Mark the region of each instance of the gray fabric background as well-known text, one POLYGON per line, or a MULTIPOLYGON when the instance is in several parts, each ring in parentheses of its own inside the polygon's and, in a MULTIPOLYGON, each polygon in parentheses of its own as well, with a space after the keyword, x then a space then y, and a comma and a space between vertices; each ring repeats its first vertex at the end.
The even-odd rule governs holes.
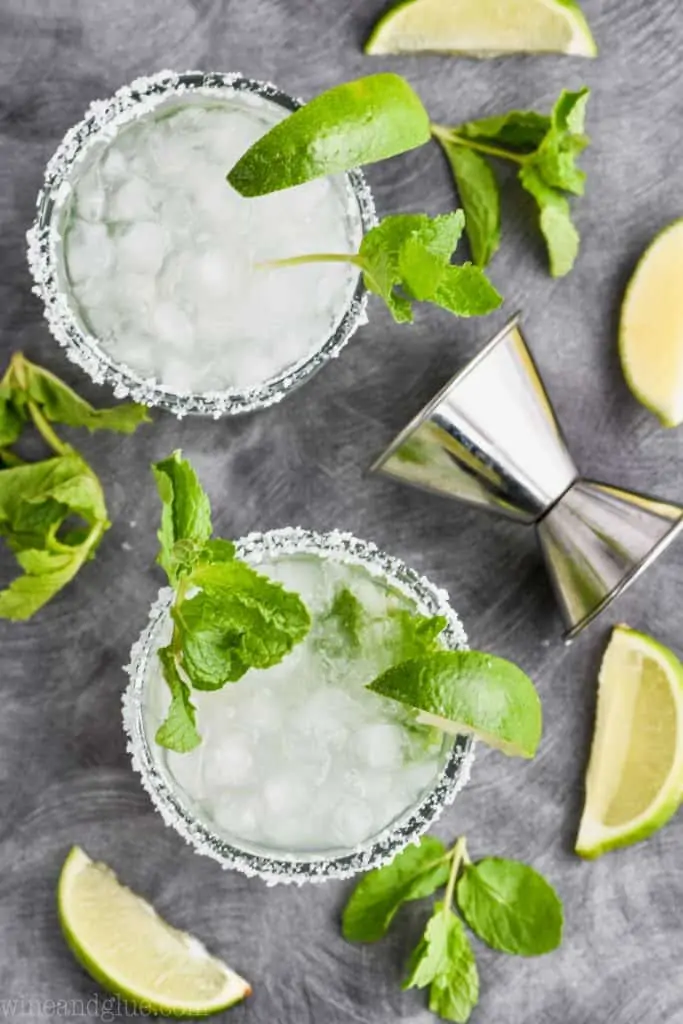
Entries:
MULTIPOLYGON (((158 503, 147 466, 180 445, 197 465, 213 497, 218 528, 225 536, 292 523, 323 529, 342 527, 374 540, 448 588, 474 643, 516 659, 536 678, 544 701, 546 730, 539 756, 527 765, 481 750, 469 785, 438 828, 445 837, 467 833, 473 856, 490 852, 529 859, 553 880, 565 900, 567 924, 563 948, 545 959, 518 960, 477 947, 483 990, 474 1020, 483 1024, 645 1024, 683 1022, 681 818, 647 843, 588 865, 572 855, 594 711, 596 674, 610 623, 624 619, 682 650, 683 544, 679 544, 572 649, 561 647, 560 625, 531 532, 362 474, 364 468, 394 433, 517 307, 579 465, 589 475, 683 501, 683 432, 663 430, 629 395, 619 372, 615 333, 620 296, 636 259, 655 231, 681 214, 683 12, 678 0, 585 0, 601 49, 599 61, 515 58, 485 64, 433 57, 377 61, 362 56, 360 45, 382 5, 356 0, 0 0, 0 319, 3 359, 17 347, 42 360, 95 402, 110 398, 65 361, 48 335, 25 266, 24 239, 46 159, 92 98, 106 96, 133 76, 163 67, 241 70, 303 96, 384 66, 402 72, 418 87, 435 121, 457 121, 518 106, 548 107, 562 86, 592 85, 588 194, 574 206, 584 245, 571 278, 552 281, 527 202, 511 180, 504 188, 505 240, 491 273, 507 299, 505 310, 483 322, 459 322, 436 310, 422 310, 413 328, 397 328, 376 301, 370 320, 341 358, 279 407, 238 421, 178 423, 163 415, 133 438, 78 439, 104 477, 114 525, 97 557, 72 586, 31 623, 0 625, 2 659, 0 721, 0 1015, 42 1021, 51 1015, 34 1001, 88 999, 97 989, 74 963, 61 938, 53 905, 56 877, 71 843, 107 861, 177 925, 190 929, 254 982, 254 998, 229 1014, 234 1024, 427 1023, 423 995, 398 990, 404 961, 420 930, 424 912, 418 904, 403 912, 389 939, 374 948, 350 947, 339 938, 338 916, 351 885, 269 890, 196 856, 159 819, 129 768, 120 723, 121 668, 161 578, 153 564, 158 503)), ((451 209, 454 195, 441 154, 434 145, 368 170, 380 212, 451 209)), ((12 563, 3 555, 3 579, 12 563)))

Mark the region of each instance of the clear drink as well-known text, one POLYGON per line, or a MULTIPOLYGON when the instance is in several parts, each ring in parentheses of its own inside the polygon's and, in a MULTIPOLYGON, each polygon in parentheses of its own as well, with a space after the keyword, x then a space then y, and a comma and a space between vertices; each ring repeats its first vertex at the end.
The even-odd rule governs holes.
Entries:
POLYGON ((451 741, 438 732, 415 724, 413 713, 396 702, 375 695, 365 688, 378 674, 401 659, 402 624, 406 613, 448 613, 445 643, 451 647, 465 643, 461 627, 442 595, 401 565, 362 543, 310 537, 301 531, 281 531, 246 542, 243 557, 302 597, 314 620, 309 636, 278 665, 268 670, 252 670, 238 682, 215 692, 193 692, 202 744, 189 754, 178 754, 155 745, 153 737, 168 708, 169 694, 154 653, 171 636, 167 612, 161 607, 145 641, 145 658, 134 657, 132 689, 126 704, 127 726, 133 737, 133 752, 154 799, 173 824, 193 821, 189 834, 196 839, 197 829, 210 840, 206 852, 239 851, 270 863, 266 876, 302 876, 305 864, 312 875, 323 866, 359 857, 359 869, 369 854, 398 833, 404 845, 416 826, 415 811, 419 830, 425 829, 463 774, 461 760, 469 745, 459 742, 454 766, 451 741), (346 589, 364 609, 356 642, 331 612, 334 599, 346 589), (172 794, 180 818, 159 798, 160 786, 172 794), (139 751, 135 742, 136 729, 144 746, 139 751), (145 773, 145 758, 153 772, 145 773))
MULTIPOLYGON (((271 400, 319 365, 321 349, 332 355, 355 328, 363 292, 357 268, 339 262, 273 269, 260 265, 296 252, 355 251, 372 216, 370 194, 359 195, 360 176, 339 175, 252 200, 239 196, 226 181, 226 173, 243 152, 296 104, 275 90, 234 76, 178 76, 170 81, 153 79, 110 106, 104 114, 97 108, 75 133, 76 145, 69 135, 52 163, 59 173, 48 176, 54 209, 45 206, 31 242, 31 262, 48 307, 48 318, 60 342, 73 345, 75 330, 111 364, 122 369, 152 403, 158 391, 183 395, 232 394, 236 411, 271 400), (55 286, 64 300, 55 306, 55 286)), ((81 362, 80 345, 73 350, 81 362)))

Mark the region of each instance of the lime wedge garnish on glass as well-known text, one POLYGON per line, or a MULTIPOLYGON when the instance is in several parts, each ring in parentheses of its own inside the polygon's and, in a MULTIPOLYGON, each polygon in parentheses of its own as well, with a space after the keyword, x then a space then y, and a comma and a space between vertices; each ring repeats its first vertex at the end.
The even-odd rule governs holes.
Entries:
POLYGON ((483 57, 522 52, 553 52, 588 57, 596 57, 597 47, 582 11, 574 0, 443 0, 408 0, 389 11, 376 25, 365 47, 367 53, 376 55, 420 51, 462 54, 473 57, 483 57))
POLYGON ((586 781, 586 799, 575 850, 582 857, 594 858, 617 846, 624 846, 645 838, 666 822, 678 808, 683 788, 683 666, 673 652, 650 637, 619 625, 614 630, 600 669, 596 726, 586 781))
POLYGON ((172 1016, 202 1016, 225 1010, 250 994, 250 985, 218 959, 212 957, 197 939, 170 926, 160 918, 149 904, 119 883, 115 875, 106 865, 94 862, 78 847, 74 847, 66 858, 58 884, 58 914, 65 937, 76 958, 91 976, 109 991, 152 1012, 172 1016))
POLYGON ((394 74, 384 73, 370 76, 335 87, 321 94, 273 127, 244 154, 227 175, 229 183, 242 195, 252 197, 291 187, 313 179, 378 161, 423 145, 430 140, 429 117, 418 96, 403 78, 394 74))
POLYGON ((394 666, 372 682, 368 688, 374 692, 401 702, 418 711, 417 721, 456 735, 468 733, 511 756, 533 757, 539 744, 542 728, 542 717, 540 700, 532 682, 521 669, 504 659, 473 651, 442 651, 394 666))
POLYGON ((622 309, 620 328, 620 356, 625 377, 635 397, 658 416, 663 425, 673 427, 683 422, 683 289, 683 219, 670 225, 657 236, 641 258, 627 289, 622 309))

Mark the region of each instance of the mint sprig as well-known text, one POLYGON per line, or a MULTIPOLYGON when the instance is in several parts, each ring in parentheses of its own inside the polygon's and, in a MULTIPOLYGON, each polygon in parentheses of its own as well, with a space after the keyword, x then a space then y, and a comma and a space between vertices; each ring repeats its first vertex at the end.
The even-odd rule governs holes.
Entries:
POLYGON ((410 958, 404 988, 429 988, 429 1009, 444 1020, 465 1024, 478 1000, 479 982, 474 954, 458 910, 467 925, 480 939, 495 949, 522 956, 535 956, 550 952, 561 944, 563 923, 562 904, 553 887, 532 868, 518 861, 499 858, 486 858, 474 864, 470 859, 463 836, 448 851, 438 839, 425 835, 417 846, 409 846, 388 865, 370 872, 358 883, 342 915, 342 934, 347 941, 373 942, 383 937, 403 903, 430 896, 445 886, 444 898, 436 902, 421 939, 410 958))
POLYGON ((517 166, 519 183, 536 201, 539 211, 539 224, 548 249, 551 273, 556 277, 563 276, 571 270, 579 250, 580 237, 573 223, 566 194, 583 195, 586 174, 577 167, 576 159, 589 143, 584 128, 589 89, 583 88, 575 92, 563 91, 549 116, 532 111, 513 111, 501 116, 482 119, 451 127, 432 124, 433 135, 441 144, 450 164, 466 217, 466 229, 475 265, 485 267, 499 246, 500 236, 500 200, 498 186, 488 158, 505 160, 517 166))
POLYGON ((192 690, 216 690, 243 677, 250 668, 268 668, 280 662, 307 634, 311 624, 310 615, 300 597, 255 571, 250 565, 236 558, 234 545, 229 541, 212 537, 210 501, 190 463, 178 451, 152 466, 162 502, 162 519, 159 533, 160 549, 158 560, 176 594, 172 609, 173 631, 170 644, 158 652, 163 673, 172 695, 168 714, 156 732, 156 743, 179 753, 189 752, 201 742, 191 697, 192 690))
POLYGON ((500 306, 502 298, 481 269, 469 263, 454 265, 451 260, 465 225, 465 216, 460 209, 451 213, 432 218, 425 214, 402 214, 387 217, 363 236, 358 253, 324 253, 299 255, 268 262, 266 267, 283 267, 316 262, 347 262, 361 269, 367 289, 382 298, 397 322, 412 322, 414 302, 428 302, 461 317, 485 315, 500 306))
POLYGON ((15 353, 0 384, 0 534, 12 550, 23 573, 0 593, 0 617, 25 621, 38 611, 75 577, 82 566, 93 557, 106 531, 110 525, 102 486, 95 472, 74 448, 58 436, 52 424, 129 433, 148 420, 145 406, 124 404, 108 409, 95 409, 53 374, 26 359, 21 353, 15 353), (12 448, 30 426, 36 430, 51 453, 50 458, 28 463, 12 448))

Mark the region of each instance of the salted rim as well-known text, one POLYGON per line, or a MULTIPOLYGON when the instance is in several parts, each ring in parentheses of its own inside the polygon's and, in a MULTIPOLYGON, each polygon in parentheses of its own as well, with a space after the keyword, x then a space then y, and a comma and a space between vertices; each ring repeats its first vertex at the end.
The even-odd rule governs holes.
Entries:
MULTIPOLYGON (((124 728, 133 768, 141 777, 142 784, 166 824, 176 830, 198 853, 216 859, 224 869, 235 869, 248 876, 258 876, 269 884, 319 882, 331 879, 343 879, 388 863, 411 842, 415 844, 440 816, 468 780, 474 755, 474 742, 471 737, 457 737, 449 757, 430 792, 374 837, 345 854, 331 857, 305 855, 309 858, 258 855, 227 842, 188 810, 158 769, 145 734, 143 700, 148 658, 153 651, 154 637, 161 618, 166 615, 173 596, 171 588, 163 588, 151 608, 147 626, 131 649, 130 664, 124 668, 130 679, 122 698, 124 728)), ((445 616, 447 624, 442 636, 449 649, 468 649, 467 638, 459 618, 450 605, 448 594, 399 560, 379 550, 375 544, 357 538, 349 532, 334 531, 323 534, 297 527, 252 533, 237 541, 237 556, 256 566, 265 558, 305 553, 362 566, 373 575, 388 580, 391 585, 416 602, 424 614, 445 616)))
MULTIPOLYGON (((152 75, 141 77, 119 89, 110 99, 92 101, 82 120, 70 129, 47 164, 42 188, 38 194, 36 218, 27 235, 27 259, 34 283, 32 291, 42 300, 49 329, 69 360, 77 364, 95 383, 112 385, 116 398, 129 397, 142 404, 161 407, 181 418, 188 414, 218 417, 253 411, 275 404, 319 370, 331 358, 337 357, 359 326, 367 322, 367 292, 360 275, 353 297, 333 334, 312 354, 304 357, 277 376, 248 388, 180 394, 152 378, 144 378, 106 353, 97 339, 79 323, 58 280, 57 232, 52 223, 52 215, 69 183, 72 170, 95 142, 115 135, 119 128, 160 105, 170 97, 190 93, 201 94, 224 88, 253 93, 294 112, 304 102, 285 93, 272 84, 233 73, 191 71, 180 73, 164 69, 152 75)), ((362 171, 355 169, 346 174, 348 187, 357 202, 363 232, 369 231, 377 222, 373 198, 362 171)))

